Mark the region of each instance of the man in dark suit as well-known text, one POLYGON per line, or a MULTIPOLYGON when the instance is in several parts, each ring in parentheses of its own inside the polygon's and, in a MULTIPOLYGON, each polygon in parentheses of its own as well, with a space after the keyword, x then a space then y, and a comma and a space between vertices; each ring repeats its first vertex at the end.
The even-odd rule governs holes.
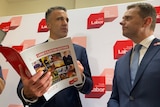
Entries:
MULTIPOLYGON (((91 92, 93 85, 90 69, 86 52, 86 50, 85 48, 75 44, 74 43, 74 47, 77 59, 78 66, 80 70, 83 82, 83 83, 78 85, 67 88, 59 92, 48 101, 45 100, 43 96, 43 95, 48 89, 51 85, 52 83, 52 79, 51 74, 52 73, 48 72, 42 77, 41 76, 43 75, 43 71, 39 72, 34 75, 29 79, 23 74, 24 68, 23 70, 22 66, 19 67, 22 72, 21 73, 21 79, 17 88, 17 92, 19 97, 22 101, 24 105, 29 105, 29 107, 82 107, 81 100, 80 102, 79 92, 86 94, 91 92)), ((66 11, 67 10, 63 7, 58 7, 60 6, 56 7, 53 7, 47 10, 46 15, 46 20, 48 28, 50 31, 50 37, 48 41, 52 41, 57 39, 66 37, 68 32, 68 22, 69 20, 66 11)))
POLYGON ((5 84, 2 73, 1 65, 0 67, 0 94, 1 94, 4 88, 5 84))
POLYGON ((151 4, 147 3, 136 3, 128 6, 126 11, 121 22, 120 23, 122 26, 123 35, 128 38, 132 40, 135 44, 139 44, 143 46, 141 48, 140 50, 139 63, 137 72, 134 79, 133 77, 132 79, 132 75, 130 67, 133 60, 133 54, 134 48, 132 49, 118 60, 116 63, 114 75, 112 93, 110 98, 108 102, 108 106, 106 107, 160 107, 160 82, 159 84, 160 78, 160 40, 154 37, 153 33, 154 33, 155 26, 156 22, 156 13, 155 9, 151 4))

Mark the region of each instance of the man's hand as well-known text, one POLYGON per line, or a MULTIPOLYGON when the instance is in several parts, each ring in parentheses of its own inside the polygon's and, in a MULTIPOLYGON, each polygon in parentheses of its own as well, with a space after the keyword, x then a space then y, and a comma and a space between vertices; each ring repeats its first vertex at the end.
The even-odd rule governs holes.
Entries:
POLYGON ((77 61, 78 67, 82 77, 83 77, 84 68, 80 61, 77 61))
POLYGON ((30 100, 34 100, 38 98, 39 97, 40 97, 48 90, 52 83, 52 79, 51 72, 44 73, 43 69, 40 68, 37 73, 30 78, 26 77, 25 72, 29 72, 20 65, 19 64, 20 73, 23 84, 24 88, 23 86, 23 91, 24 97, 30 100))

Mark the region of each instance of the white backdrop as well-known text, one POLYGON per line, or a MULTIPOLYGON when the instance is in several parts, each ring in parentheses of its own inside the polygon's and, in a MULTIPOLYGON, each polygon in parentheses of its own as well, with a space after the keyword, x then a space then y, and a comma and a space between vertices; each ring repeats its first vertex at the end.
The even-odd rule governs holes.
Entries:
MULTIPOLYGON (((130 4, 131 3, 124 3, 126 4, 121 4, 102 6, 86 8, 78 9, 68 10, 69 22, 69 31, 68 36, 73 37, 78 37, 85 36, 86 38, 86 47, 91 70, 92 76, 101 76, 105 69, 110 69, 114 70, 114 67, 116 59, 114 59, 114 53, 113 48, 117 40, 126 40, 128 39, 122 36, 121 27, 119 24, 125 11, 126 11, 126 6, 130 4), (110 15, 113 20, 105 21, 101 27, 97 28, 95 28, 87 29, 87 21, 90 15, 100 13, 104 7, 112 7, 114 6, 118 7, 117 8, 117 17, 113 16, 112 17, 112 13, 106 13, 110 15)), ((44 18, 44 13, 35 13, 37 14, 32 14, 18 15, 23 17, 21 21, 20 26, 15 29, 11 30, 8 31, 6 37, 3 42, 2 44, 6 46, 10 46, 19 45, 25 40, 29 40, 34 39, 36 40, 35 44, 37 44, 43 42, 48 38, 49 34, 48 32, 44 32, 38 33, 37 31, 40 20, 44 18)), ((19 77, 12 67, 10 65, 2 55, 0 53, 0 65, 1 65, 3 69, 7 69, 8 70, 5 89, 1 95, 0 96, 0 107, 21 107, 22 103, 21 102, 17 96, 16 90, 19 79, 19 77)), ((99 107, 101 104, 101 107, 105 107, 107 106, 107 102, 111 92, 111 91, 106 90, 104 95, 99 98, 85 98, 85 96, 81 94, 81 96, 82 102, 84 107, 99 107)), ((8 16, 6 17, 0 17, 0 23, 7 22, 13 17, 17 17, 15 16, 8 16)), ((155 35, 156 37, 160 36, 160 23, 157 23, 155 31, 155 35)), ((160 1, 158 0, 153 0, 151 1, 147 1, 149 2, 155 6, 160 6, 160 1)), ((115 16, 115 12, 116 8, 115 7, 113 12, 115 16)), ((102 19, 97 19, 100 20, 102 19)))

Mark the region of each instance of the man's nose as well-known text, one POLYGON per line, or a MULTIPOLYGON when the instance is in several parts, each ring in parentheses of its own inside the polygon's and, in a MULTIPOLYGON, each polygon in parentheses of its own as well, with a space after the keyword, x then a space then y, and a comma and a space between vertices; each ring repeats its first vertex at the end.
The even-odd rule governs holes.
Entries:
POLYGON ((122 20, 121 22, 119 22, 120 25, 124 25, 123 24, 122 20))
POLYGON ((68 21, 67 20, 63 20, 64 25, 65 24, 68 24, 68 21))

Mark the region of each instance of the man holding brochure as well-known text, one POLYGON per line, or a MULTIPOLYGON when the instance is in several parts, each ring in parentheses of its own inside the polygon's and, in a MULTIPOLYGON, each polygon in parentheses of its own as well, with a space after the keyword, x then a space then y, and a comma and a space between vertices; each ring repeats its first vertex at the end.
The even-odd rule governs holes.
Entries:
MULTIPOLYGON (((24 73, 25 69, 20 65, 19 68, 21 72, 21 79, 19 83, 17 88, 17 92, 19 97, 22 101, 24 105, 28 105, 30 107, 82 107, 81 100, 80 102, 79 92, 84 93, 82 94, 87 94, 91 92, 93 85, 90 69, 87 56, 86 50, 85 48, 75 44, 73 44, 75 51, 76 54, 78 67, 83 81, 82 84, 77 85, 66 88, 59 92, 50 99, 47 102, 43 96, 43 95, 50 87, 52 83, 52 79, 51 72, 47 72, 46 74, 41 70, 34 75, 30 78, 26 77, 24 73)), ((48 29, 50 30, 50 37, 48 41, 52 41, 58 39, 66 37, 68 32, 68 24, 69 20, 66 12, 67 10, 63 7, 58 6, 56 7, 52 7, 48 9, 45 15, 46 20, 48 29)))

